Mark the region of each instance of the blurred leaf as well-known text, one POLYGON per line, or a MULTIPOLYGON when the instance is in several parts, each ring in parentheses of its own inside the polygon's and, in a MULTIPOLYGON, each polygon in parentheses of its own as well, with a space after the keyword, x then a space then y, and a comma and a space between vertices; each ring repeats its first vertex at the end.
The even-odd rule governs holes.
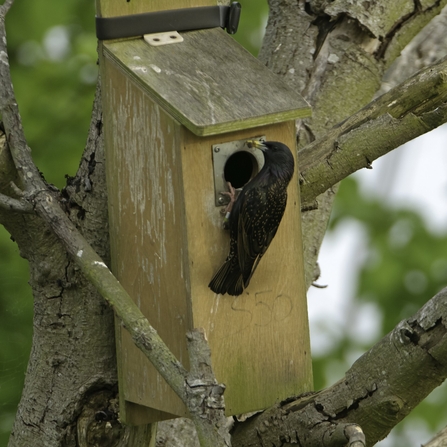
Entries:
MULTIPOLYGON (((380 338, 390 331, 403 319, 410 317, 429 299, 447 285, 447 233, 436 234, 429 231, 422 217, 413 210, 404 208, 393 208, 377 197, 362 195, 355 179, 350 177, 342 181, 335 203, 328 231, 333 231, 347 219, 354 219, 362 224, 365 232, 366 253, 360 253, 352 262, 357 264, 360 259, 365 259, 360 268, 350 321, 355 321, 357 317, 355 310, 360 303, 374 303, 380 311, 380 338)), ((424 428, 427 434, 436 432, 444 425, 447 418, 447 410, 445 403, 447 396, 447 384, 434 391, 427 400, 421 403, 411 415, 398 425, 393 433, 393 447, 404 447, 412 440, 411 436, 415 434, 414 427, 424 428)), ((360 343, 357 337, 346 330, 344 336, 332 352, 323 358, 314 360, 315 385, 318 389, 334 383, 328 380, 334 371, 334 365, 343 364, 346 371, 352 363, 352 354, 371 348, 360 343)), ((344 374, 339 371, 336 380, 344 374)))
POLYGON ((331 230, 345 218, 354 218, 361 222, 365 228, 368 240, 366 259, 360 272, 357 294, 358 300, 373 301, 380 305, 384 315, 382 332, 387 333, 401 320, 410 316, 447 284, 447 234, 436 234, 428 230, 422 217, 412 210, 403 208, 393 208, 374 197, 363 197, 360 193, 356 181, 351 177, 342 182, 335 204, 330 226, 331 230))
POLYGON ((35 162, 48 181, 60 188, 65 184, 65 174, 74 175, 85 143, 88 129, 97 73, 96 39, 94 29, 94 2, 82 0, 74 0, 63 2, 23 0, 15 3, 7 18, 7 31, 12 77, 28 143, 32 150, 35 162))
POLYGON ((1 342, 0 347, 0 445, 6 445, 14 418, 24 381, 25 373, 31 346, 32 332, 32 320, 33 306, 31 291, 27 283, 28 274, 28 264, 24 259, 20 258, 16 244, 10 240, 9 235, 4 228, 0 226, 0 338, 1 342))
POLYGON ((268 17, 268 4, 266 0, 240 0, 242 8, 240 21, 237 33, 233 36, 237 42, 238 42, 254 55, 257 56, 262 42, 268 17))

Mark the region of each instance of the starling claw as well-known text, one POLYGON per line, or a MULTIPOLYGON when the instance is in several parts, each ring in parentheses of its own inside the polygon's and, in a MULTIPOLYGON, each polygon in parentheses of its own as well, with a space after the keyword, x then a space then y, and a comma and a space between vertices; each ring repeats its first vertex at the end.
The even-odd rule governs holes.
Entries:
POLYGON ((234 204, 236 200, 236 191, 233 187, 230 182, 226 182, 229 188, 229 192, 227 191, 220 192, 221 195, 226 195, 230 197, 230 201, 229 204, 224 208, 226 209, 221 210, 221 213, 225 215, 223 226, 224 229, 229 229, 229 218, 234 204))
POLYGON ((230 214, 234 203, 236 200, 236 191, 233 187, 231 183, 232 182, 227 182, 227 184, 229 188, 229 192, 227 191, 220 192, 221 195, 226 195, 230 197, 230 201, 229 203, 223 212, 223 214, 228 215, 230 214))

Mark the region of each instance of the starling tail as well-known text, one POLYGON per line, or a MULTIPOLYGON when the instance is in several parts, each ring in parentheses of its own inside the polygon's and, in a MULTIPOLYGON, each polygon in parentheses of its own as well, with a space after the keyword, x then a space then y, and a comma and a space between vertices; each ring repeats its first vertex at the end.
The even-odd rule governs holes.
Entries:
POLYGON ((248 141, 249 147, 253 146, 263 151, 265 160, 263 168, 243 189, 234 204, 229 219, 230 241, 230 249, 228 257, 211 281, 209 286, 213 292, 221 294, 240 295, 248 285, 259 262, 266 251, 275 235, 285 210, 287 198, 287 187, 293 175, 294 169, 294 160, 290 149, 284 144, 277 142, 268 142, 248 141))

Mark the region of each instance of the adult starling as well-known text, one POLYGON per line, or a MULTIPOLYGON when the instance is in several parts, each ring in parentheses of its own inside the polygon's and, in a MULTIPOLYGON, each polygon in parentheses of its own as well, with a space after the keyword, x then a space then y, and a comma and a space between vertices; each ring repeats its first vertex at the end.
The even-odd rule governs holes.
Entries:
POLYGON ((260 172, 249 182, 245 186, 234 202, 234 189, 230 185, 230 195, 234 203, 230 212, 228 225, 230 232, 230 249, 228 257, 209 284, 212 291, 221 294, 227 293, 236 296, 242 294, 244 288, 248 286, 254 272, 276 233, 285 210, 287 198, 287 187, 293 175, 294 169, 294 160, 290 149, 285 145, 279 142, 262 142, 251 140, 246 145, 263 151, 265 162, 260 172))

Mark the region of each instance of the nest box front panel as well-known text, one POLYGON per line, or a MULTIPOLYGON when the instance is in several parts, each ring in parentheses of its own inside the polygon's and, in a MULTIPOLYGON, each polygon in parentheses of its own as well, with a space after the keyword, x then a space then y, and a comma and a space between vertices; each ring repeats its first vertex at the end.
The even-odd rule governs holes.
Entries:
POLYGON ((194 327, 204 327, 211 349, 213 366, 217 379, 226 384, 225 399, 227 414, 237 414, 265 408, 280 400, 312 389, 312 379, 309 335, 303 270, 298 177, 297 171, 288 188, 288 200, 286 210, 276 235, 254 274, 249 286, 241 296, 216 295, 208 287, 208 283, 227 256, 229 245, 229 235, 222 227, 223 217, 215 202, 212 157, 213 146, 230 141, 253 138, 264 134, 267 140, 281 141, 295 148, 294 121, 244 131, 204 138, 199 138, 185 129, 185 139, 182 152, 182 161, 187 222, 189 263, 193 322, 194 327))

